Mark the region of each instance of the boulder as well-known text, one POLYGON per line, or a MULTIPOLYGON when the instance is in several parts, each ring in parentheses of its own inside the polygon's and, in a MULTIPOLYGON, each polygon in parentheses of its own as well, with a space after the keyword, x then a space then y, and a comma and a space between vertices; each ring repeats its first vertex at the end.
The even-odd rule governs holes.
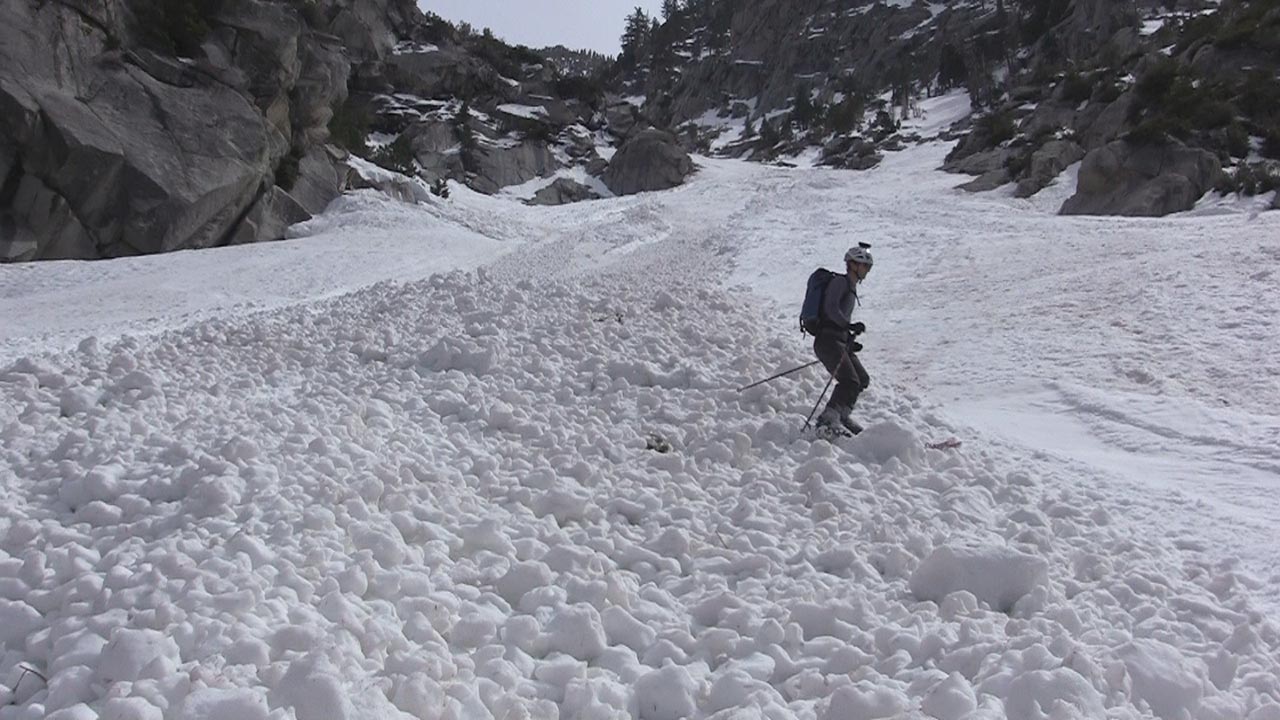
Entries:
POLYGON ((1020 180, 1015 191, 1015 197, 1026 198, 1035 194, 1048 185, 1069 166, 1083 158, 1085 154, 1084 149, 1071 140, 1054 140, 1047 143, 1033 153, 1031 158, 1028 175, 1020 180))
POLYGON ((1191 209, 1196 201, 1220 181, 1223 171, 1218 158, 1210 152, 1171 141, 1156 145, 1139 145, 1117 140, 1085 155, 1080 172, 1077 193, 1067 200, 1060 209, 1062 214, 1157 216, 1191 209))
POLYGON ((1003 169, 1012 153, 1007 148, 994 148, 978 152, 952 160, 947 160, 942 167, 943 171, 979 176, 987 174, 993 171, 1003 169))
POLYGON ((818 162, 820 165, 847 169, 862 170, 875 167, 884 157, 876 152, 876 145, 862 138, 842 136, 837 136, 825 144, 818 162))
POLYGON ((616 137, 624 139, 641 130, 648 125, 636 106, 626 101, 618 101, 609 104, 605 110, 605 126, 608 132, 616 137))
POLYGON ((619 195, 624 195, 647 191, 667 189, 680 185, 695 169, 691 159, 670 134, 649 128, 638 133, 626 141, 616 152, 610 161, 604 175, 604 182, 611 191, 619 195))
POLYGON ((995 189, 1011 181, 1010 174, 1006 168, 1001 167, 990 171, 969 182, 956 186, 960 189, 970 192, 983 192, 995 189))
POLYGON ((554 182, 538 191, 527 204, 536 205, 558 205, 588 200, 597 199, 601 197, 595 190, 569 178, 558 178, 554 182))

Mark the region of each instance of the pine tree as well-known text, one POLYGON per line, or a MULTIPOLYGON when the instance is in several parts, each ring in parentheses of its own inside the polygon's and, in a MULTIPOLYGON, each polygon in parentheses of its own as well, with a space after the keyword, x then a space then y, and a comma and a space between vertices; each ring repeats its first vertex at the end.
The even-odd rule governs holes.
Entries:
POLYGON ((679 0, 663 0, 662 9, 661 9, 663 20, 669 22, 680 12, 679 0))
POLYGON ((464 169, 469 172, 474 171, 475 163, 475 152, 477 144, 473 129, 470 124, 470 115, 469 102, 464 99, 459 108, 452 122, 455 132, 460 144, 460 157, 464 169))
POLYGON ((812 102, 808 88, 802 85, 797 85, 795 92, 794 108, 792 114, 792 118, 801 128, 806 129, 811 125, 815 118, 815 108, 812 102))
POLYGON ((621 41, 622 47, 619 61, 624 67, 635 68, 648 56, 650 35, 652 30, 652 26, 649 17, 641 7, 636 7, 631 15, 627 16, 624 32, 621 41))

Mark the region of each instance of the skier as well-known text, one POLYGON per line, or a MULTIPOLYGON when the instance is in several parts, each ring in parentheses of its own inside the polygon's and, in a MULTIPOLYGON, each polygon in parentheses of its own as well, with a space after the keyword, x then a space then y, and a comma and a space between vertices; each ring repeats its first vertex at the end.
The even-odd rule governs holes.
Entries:
POLYGON ((861 243, 847 251, 844 257, 847 275, 836 275, 827 283, 820 309, 820 330, 815 334, 814 351, 817 358, 835 378, 836 385, 829 401, 817 421, 817 427, 828 432, 858 434, 863 428, 848 417, 860 393, 868 387, 870 378, 855 354, 863 348, 855 338, 866 329, 862 322, 851 322, 853 309, 858 303, 857 286, 870 272, 873 263, 868 244, 861 243))

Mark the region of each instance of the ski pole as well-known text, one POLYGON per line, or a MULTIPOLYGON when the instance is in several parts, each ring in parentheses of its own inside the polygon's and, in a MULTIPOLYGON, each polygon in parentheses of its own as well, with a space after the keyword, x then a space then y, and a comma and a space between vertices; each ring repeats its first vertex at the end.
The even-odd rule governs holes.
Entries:
POLYGON ((803 431, 808 429, 817 410, 835 377, 835 372, 833 371, 830 376, 828 382, 824 388, 807 419, 801 431, 803 431))
POLYGON ((751 388, 768 382, 773 380, 809 367, 821 361, 816 360, 809 363, 781 372, 763 380, 758 381, 742 387, 737 388, 741 392, 751 388))

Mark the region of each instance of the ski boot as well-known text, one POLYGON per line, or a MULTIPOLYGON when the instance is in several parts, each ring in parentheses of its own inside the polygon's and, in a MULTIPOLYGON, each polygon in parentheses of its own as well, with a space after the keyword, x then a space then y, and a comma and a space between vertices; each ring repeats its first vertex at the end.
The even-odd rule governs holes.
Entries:
POLYGON ((858 431, 851 431, 845 423, 846 419, 841 417, 837 410, 826 408, 819 416, 815 424, 815 431, 819 437, 830 440, 852 437, 856 432, 860 432, 861 428, 854 424, 858 431))
POLYGON ((839 422, 843 429, 851 435, 858 435, 863 431, 863 427, 853 420, 846 414, 839 417, 839 422))

